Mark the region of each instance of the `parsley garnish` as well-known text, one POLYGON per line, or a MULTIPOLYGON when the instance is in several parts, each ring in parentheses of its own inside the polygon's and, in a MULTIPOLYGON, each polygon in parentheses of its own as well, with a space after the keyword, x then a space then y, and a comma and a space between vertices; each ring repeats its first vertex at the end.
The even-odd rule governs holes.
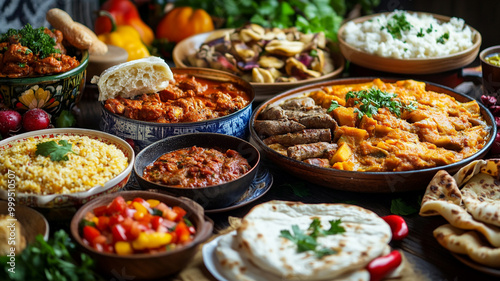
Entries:
POLYGON ((17 41, 23 46, 28 47, 33 53, 38 55, 42 58, 47 57, 54 53, 58 53, 62 52, 58 49, 54 48, 56 44, 55 40, 49 35, 44 32, 45 27, 41 27, 34 29, 30 24, 26 24, 23 28, 19 30, 13 29, 9 29, 6 33, 1 35, 0 42, 11 42, 11 40, 17 41))
POLYGON ((61 160, 65 161, 69 160, 67 153, 78 154, 72 151, 72 144, 65 140, 61 140, 57 143, 53 141, 49 141, 37 144, 37 148, 35 153, 36 155, 49 156, 52 161, 61 161, 61 160))
POLYGON ((314 218, 307 230, 311 233, 307 234, 296 225, 292 225, 292 230, 293 234, 288 230, 280 230, 280 236, 293 242, 297 245, 297 252, 299 253, 307 251, 313 251, 317 258, 321 258, 326 255, 329 255, 337 253, 337 251, 332 249, 326 248, 322 248, 318 249, 317 238, 321 236, 333 235, 335 234, 344 233, 345 231, 344 227, 340 226, 341 220, 329 221, 330 225, 330 229, 326 230, 321 229, 321 223, 318 218, 314 218))
POLYGON ((423 33, 423 29, 421 27, 420 30, 417 34, 417 37, 423 37, 426 35, 423 33))
POLYGON ((390 34, 391 34, 393 38, 401 38, 404 31, 408 31, 410 30, 412 26, 406 19, 406 17, 404 13, 400 14, 395 14, 388 22, 386 26, 385 27, 390 34))
POLYGON ((328 108, 327 112, 330 112, 334 110, 340 106, 338 102, 334 100, 331 103, 330 107, 328 108))
POLYGON ((365 115, 371 117, 378 113, 378 109, 384 107, 394 114, 400 118, 402 110, 412 111, 418 108, 416 106, 413 102, 408 105, 402 104, 396 94, 384 92, 379 89, 372 88, 372 89, 353 92, 355 91, 349 91, 345 96, 347 102, 350 98, 355 99, 354 105, 359 105, 359 108, 356 108, 354 112, 358 112, 358 118, 361 119, 365 115))
POLYGON ((432 24, 430 24, 430 26, 426 31, 427 33, 431 33, 433 30, 432 24))
POLYGON ((449 33, 447 32, 445 33, 437 39, 437 43, 439 43, 444 44, 446 39, 447 41, 449 38, 449 33))

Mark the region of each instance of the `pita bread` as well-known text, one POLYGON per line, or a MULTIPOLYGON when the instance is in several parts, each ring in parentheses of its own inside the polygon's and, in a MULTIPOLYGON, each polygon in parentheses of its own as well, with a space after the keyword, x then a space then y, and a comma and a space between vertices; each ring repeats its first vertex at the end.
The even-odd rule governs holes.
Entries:
POLYGON ((446 224, 435 229, 433 233, 434 236, 441 245, 447 249, 455 253, 468 255, 473 260, 481 264, 492 267, 500 267, 500 248, 493 248, 486 242, 474 231, 466 231, 456 228, 449 224, 446 224))
POLYGON ((437 215, 441 215, 452 225, 460 229, 471 230, 475 230, 483 234, 491 244, 496 247, 500 247, 500 228, 490 225, 484 223, 475 219, 462 205, 462 200, 463 196, 454 179, 445 171, 439 171, 433 178, 428 186, 423 198, 420 211, 420 215, 424 216, 437 215))
POLYGON ((262 270, 277 276, 281 279, 298 280, 314 280, 333 279, 365 267, 372 260, 381 255, 391 239, 391 230, 388 224, 375 213, 357 206, 344 204, 305 204, 296 202, 270 201, 270 202, 256 206, 244 217, 235 237, 239 252, 247 258, 249 262, 262 270), (337 250, 336 254, 325 256, 319 259, 309 251, 298 253, 296 245, 291 241, 280 236, 280 230, 291 230, 292 225, 298 225, 301 230, 306 230, 314 218, 318 218, 321 222, 322 228, 329 229, 329 221, 340 219, 346 232, 317 238, 318 244, 322 247, 337 250))
MULTIPOLYGON (((262 270, 262 269, 253 264, 244 253, 241 252, 242 245, 237 242, 236 233, 229 233, 219 239, 217 248, 216 249, 216 255, 225 277, 229 280, 240 281, 283 281, 283 278, 262 270)), ((342 275, 335 279, 337 281, 370 281, 370 275, 368 271, 364 269, 360 269, 342 275)))
POLYGON ((144 58, 130 61, 113 66, 102 72, 100 77, 95 75, 90 82, 97 84, 99 91, 99 101, 104 101, 110 98, 114 98, 118 96, 125 98, 134 98, 136 95, 154 93, 165 89, 173 78, 173 74, 166 62, 162 58, 152 56, 144 58))
POLYGON ((500 183, 490 175, 482 173, 479 173, 470 179, 468 183, 462 188, 463 203, 467 211, 477 220, 498 226, 500 226, 500 183))

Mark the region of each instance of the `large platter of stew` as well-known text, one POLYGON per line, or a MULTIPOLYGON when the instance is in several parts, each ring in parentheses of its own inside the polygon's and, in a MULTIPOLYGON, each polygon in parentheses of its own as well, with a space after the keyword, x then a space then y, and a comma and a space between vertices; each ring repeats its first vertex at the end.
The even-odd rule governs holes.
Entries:
POLYGON ((250 132, 254 141, 271 160, 298 177, 320 185, 336 189, 360 192, 395 192, 425 189, 429 181, 438 170, 456 171, 468 163, 485 155, 496 137, 496 127, 492 115, 484 106, 473 99, 443 86, 427 82, 384 78, 365 77, 341 79, 314 84, 287 91, 263 103, 254 111, 250 121, 250 132))

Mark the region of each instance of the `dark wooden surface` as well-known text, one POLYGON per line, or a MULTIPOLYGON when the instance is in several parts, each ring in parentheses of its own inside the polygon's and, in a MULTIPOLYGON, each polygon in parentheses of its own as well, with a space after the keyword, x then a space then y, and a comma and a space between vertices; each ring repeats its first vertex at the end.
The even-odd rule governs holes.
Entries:
MULTIPOLYGON (((391 214, 391 201, 396 200, 402 200, 418 211, 420 201, 428 182, 422 182, 422 190, 417 192, 378 194, 345 192, 335 190, 335 186, 328 188, 319 186, 300 179, 276 166, 264 157, 263 165, 270 171, 274 178, 273 186, 263 197, 249 204, 227 212, 208 215, 215 223, 215 233, 228 227, 228 216, 243 217, 254 205, 272 200, 280 200, 299 201, 307 203, 350 203, 369 209, 382 216, 391 214)), ((412 214, 404 216, 409 227, 410 233, 406 239, 398 242, 392 242, 392 246, 403 250, 405 255, 416 270, 421 275, 423 280, 500 280, 500 277, 487 274, 471 268, 460 262, 445 249, 438 244, 432 235, 433 229, 447 222, 441 217, 420 217, 417 212, 412 214)), ((99 129, 98 125, 100 117, 100 107, 97 101, 97 90, 94 85, 87 85, 86 90, 78 106, 78 126, 91 129, 99 129)), ((455 87, 465 80, 457 73, 447 73, 442 79, 444 86, 455 87)), ((366 76, 374 74, 363 70, 351 68, 351 70, 366 76)), ((433 77, 435 83, 440 77, 433 77)))

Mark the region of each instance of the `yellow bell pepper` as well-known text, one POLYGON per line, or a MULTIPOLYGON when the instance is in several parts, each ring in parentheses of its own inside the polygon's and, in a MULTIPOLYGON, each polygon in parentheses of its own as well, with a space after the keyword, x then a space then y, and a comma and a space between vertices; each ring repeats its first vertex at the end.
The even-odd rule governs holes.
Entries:
MULTIPOLYGON (((108 16, 109 16, 112 22, 112 28, 111 32, 98 35, 98 39, 102 41, 107 44, 117 46, 122 48, 126 50, 128 54, 128 61, 134 60, 150 56, 149 51, 146 46, 141 40, 140 35, 136 29, 131 26, 125 25, 116 25, 116 24, 112 16, 108 13, 103 13, 108 16)), ((100 11, 101 13, 104 11, 100 11)))
POLYGON ((118 255, 128 255, 133 253, 133 250, 129 242, 123 241, 119 241, 115 243, 115 250, 118 255))
POLYGON ((167 245, 168 244, 172 241, 172 236, 170 233, 166 233, 152 232, 151 233, 141 232, 138 237, 133 242, 132 240, 132 245, 133 249, 140 250, 156 248, 167 245))

